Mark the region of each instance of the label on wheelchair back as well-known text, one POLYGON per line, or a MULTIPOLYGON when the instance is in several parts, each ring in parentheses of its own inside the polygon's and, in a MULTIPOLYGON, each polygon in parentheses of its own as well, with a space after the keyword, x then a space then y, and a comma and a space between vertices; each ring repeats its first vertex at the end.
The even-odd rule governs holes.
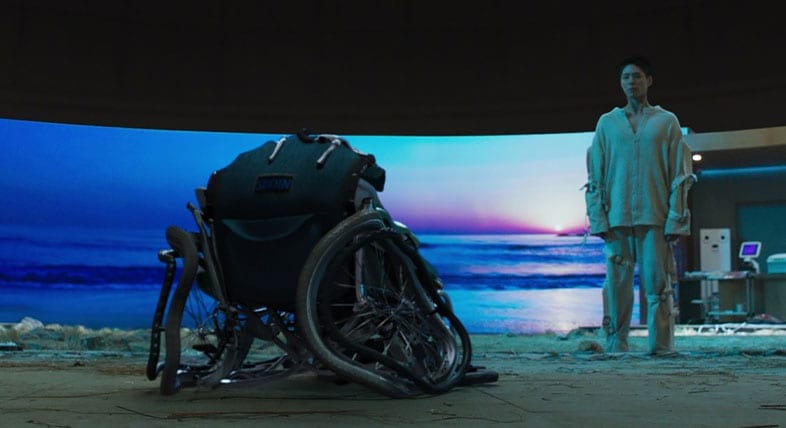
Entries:
POLYGON ((262 193, 277 193, 289 191, 292 185, 293 180, 293 176, 287 175, 264 175, 256 177, 255 192, 262 193))

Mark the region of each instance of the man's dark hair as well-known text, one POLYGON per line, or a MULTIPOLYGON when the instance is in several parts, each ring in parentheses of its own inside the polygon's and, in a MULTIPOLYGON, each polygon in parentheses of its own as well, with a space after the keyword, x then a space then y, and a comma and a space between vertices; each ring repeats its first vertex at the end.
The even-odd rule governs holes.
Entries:
POLYGON ((619 63, 618 68, 618 74, 622 74, 621 73, 625 66, 630 65, 635 65, 642 69, 646 76, 653 76, 653 67, 649 60, 642 56, 637 55, 628 57, 619 63))

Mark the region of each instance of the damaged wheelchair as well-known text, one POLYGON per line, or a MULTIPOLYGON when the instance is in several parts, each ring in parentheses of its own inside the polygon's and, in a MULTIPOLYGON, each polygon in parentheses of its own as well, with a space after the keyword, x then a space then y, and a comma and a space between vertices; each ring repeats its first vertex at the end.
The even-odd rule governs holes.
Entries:
POLYGON ((402 224, 393 220, 378 198, 385 185, 385 173, 373 156, 356 150, 340 135, 310 134, 304 131, 240 154, 234 161, 211 175, 206 186, 196 189, 197 205, 187 204, 196 224, 194 232, 172 225, 165 231, 169 248, 159 252, 159 260, 165 264, 165 274, 154 316, 146 375, 151 381, 160 378, 160 393, 170 396, 183 388, 259 382, 309 371, 336 381, 357 383, 386 396, 397 398, 444 393, 455 387, 497 381, 498 373, 471 365, 471 338, 454 311, 435 268, 420 255, 418 238, 402 224))

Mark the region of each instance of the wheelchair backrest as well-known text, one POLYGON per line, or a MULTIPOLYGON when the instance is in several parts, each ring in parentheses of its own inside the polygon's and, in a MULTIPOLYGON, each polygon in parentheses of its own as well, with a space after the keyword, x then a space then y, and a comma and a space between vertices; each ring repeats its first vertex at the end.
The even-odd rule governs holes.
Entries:
POLYGON ((354 194, 361 177, 372 183, 379 192, 384 186, 384 170, 376 165, 374 157, 353 150, 346 141, 336 136, 310 136, 299 134, 268 142, 257 148, 241 154, 229 165, 213 173, 206 189, 205 216, 212 221, 212 230, 221 276, 230 301, 248 306, 263 306, 283 310, 293 310, 296 286, 302 266, 314 246, 333 227, 356 210, 354 194))

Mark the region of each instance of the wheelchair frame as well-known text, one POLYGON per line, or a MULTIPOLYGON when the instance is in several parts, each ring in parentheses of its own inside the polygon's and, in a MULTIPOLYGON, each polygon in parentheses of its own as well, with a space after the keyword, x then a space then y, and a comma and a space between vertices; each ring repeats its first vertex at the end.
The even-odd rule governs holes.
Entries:
MULTIPOLYGON (((151 381, 161 376, 160 393, 170 395, 185 387, 216 387, 220 385, 273 379, 309 370, 329 377, 357 383, 386 396, 398 398, 445 393, 455 386, 497 381, 497 373, 472 368, 470 336, 454 313, 437 274, 419 254, 415 237, 372 200, 366 200, 362 208, 342 220, 319 239, 302 266, 296 286, 294 310, 230 301, 216 249, 214 219, 206 215, 207 197, 204 188, 196 190, 199 207, 187 203, 199 231, 189 232, 175 226, 168 227, 166 234, 170 249, 159 251, 159 260, 167 266, 154 316, 146 375, 151 381), (165 339, 164 361, 160 362, 162 332, 165 339)), ((328 136, 330 144, 320 161, 342 145, 337 136, 328 136)), ((280 149, 280 141, 273 154, 280 149)))

